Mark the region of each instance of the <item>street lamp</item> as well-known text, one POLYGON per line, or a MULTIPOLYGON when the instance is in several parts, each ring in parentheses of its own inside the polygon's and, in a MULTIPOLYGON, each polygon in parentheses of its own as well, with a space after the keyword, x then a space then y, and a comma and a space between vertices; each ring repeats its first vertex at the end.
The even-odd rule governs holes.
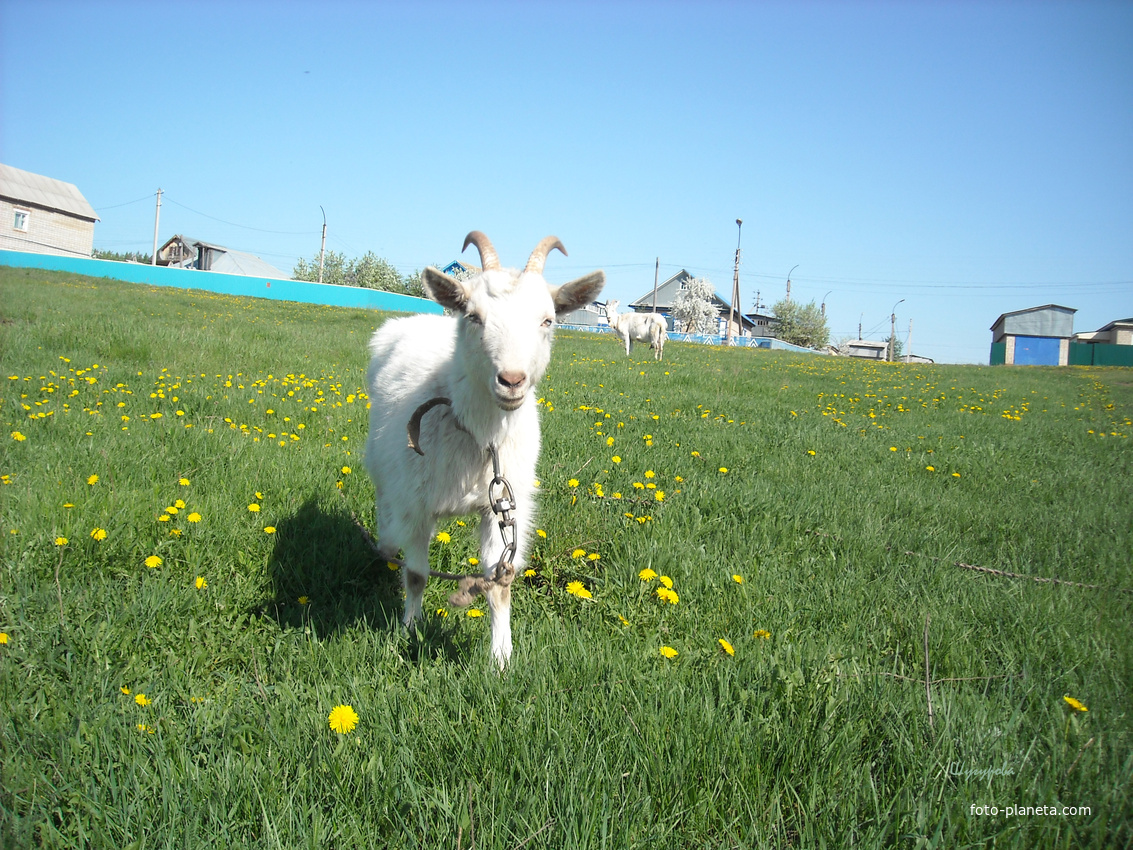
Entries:
POLYGON ((901 299, 894 304, 891 313, 891 335, 889 343, 889 352, 888 361, 893 362, 895 355, 895 308, 906 299, 901 299))
POLYGON ((825 304, 827 296, 832 293, 832 290, 826 293, 823 297, 821 305, 821 315, 825 318, 825 304))
POLYGON ((320 252, 319 275, 318 283, 323 283, 323 277, 326 235, 327 226, 326 222, 325 211, 321 205, 319 206, 323 216, 322 239, 320 252))
MULTIPOLYGON (((733 290, 726 333, 725 344, 731 344, 733 315, 739 308, 739 279, 738 272, 741 254, 740 247, 740 237, 742 233, 742 219, 736 218, 737 230, 737 247, 735 255, 735 264, 733 290)), ((740 323, 742 328, 742 311, 739 316, 741 316, 740 323)))
POLYGON ((790 270, 787 277, 786 290, 786 301, 790 301, 791 279, 791 275, 794 270, 798 268, 798 263, 790 270))

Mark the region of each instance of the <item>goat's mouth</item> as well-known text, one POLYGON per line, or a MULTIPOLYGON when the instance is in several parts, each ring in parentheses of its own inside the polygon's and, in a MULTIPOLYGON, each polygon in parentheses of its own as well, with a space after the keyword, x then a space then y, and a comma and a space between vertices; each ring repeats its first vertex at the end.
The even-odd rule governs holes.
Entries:
POLYGON ((497 391, 495 394, 495 399, 497 406, 506 411, 514 411, 523 405, 527 395, 526 391, 517 394, 512 392, 504 391, 497 391))

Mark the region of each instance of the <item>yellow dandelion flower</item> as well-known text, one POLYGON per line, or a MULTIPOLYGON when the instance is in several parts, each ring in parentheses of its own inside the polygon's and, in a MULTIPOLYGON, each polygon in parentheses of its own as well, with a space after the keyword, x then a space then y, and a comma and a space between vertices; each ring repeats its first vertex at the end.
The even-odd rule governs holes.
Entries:
POLYGON ((298 597, 297 602, 301 605, 307 605, 309 601, 309 597, 305 595, 298 597))
POLYGON ((471 609, 466 612, 466 616, 476 618, 484 616, 484 612, 479 609, 471 609))
POLYGON ((90 533, 91 538, 97 541, 101 541, 107 538, 108 533, 105 529, 101 528, 94 528, 90 533))
POLYGON ((592 552, 587 555, 587 559, 591 561, 597 561, 601 559, 601 555, 596 552, 592 552))
POLYGON ((660 583, 670 590, 673 586, 673 580, 669 577, 665 575, 661 575, 659 579, 660 583))
POLYGON ((816 454, 815 450, 809 450, 808 449, 807 454, 811 456, 815 456, 816 454))
POLYGON ((131 689, 127 686, 122 686, 121 685, 120 690, 123 695, 128 695, 131 693, 131 689))
POLYGON ((678 651, 673 648, 669 646, 660 646, 660 654, 666 658, 670 659, 674 658, 678 656, 678 651))
POLYGON ((727 640, 721 638, 718 639, 718 643, 724 652, 725 652, 730 656, 735 656, 735 651, 733 647, 727 640))
POLYGON ((575 548, 571 553, 571 558, 576 559, 584 557, 586 554, 585 550, 580 548, 575 548))
POLYGON ((585 587, 581 581, 571 581, 566 587, 567 592, 580 598, 587 599, 593 598, 589 590, 585 587))
POLYGON ((527 568, 524 573, 524 577, 529 578, 535 577, 537 574, 536 570, 531 568, 527 568))
POLYGON ((247 506, 248 511, 255 513, 261 511, 261 507, 258 503, 252 503, 247 506))
POLYGON ((739 584, 743 584, 744 580, 742 576, 738 574, 733 574, 732 579, 735 583, 739 584))
POLYGON ((1080 712, 1087 712, 1088 708, 1078 700, 1067 695, 1063 699, 1073 709, 1080 712))
POLYGON ((930 465, 929 465, 925 467, 926 471, 932 472, 936 472, 934 466, 930 465))
POLYGON ((699 452, 695 450, 691 452, 691 456, 694 457, 700 457, 700 453, 699 452))
POLYGON ((608 447, 614 445, 615 441, 614 437, 610 436, 608 437, 607 438, 606 443, 608 447))
POLYGON ((186 503, 180 499, 176 499, 173 504, 178 510, 182 510, 186 507, 186 503))
POLYGON ((6 645, 9 641, 9 635, 5 632, 0 632, 0 645, 6 645))
POLYGON ((202 519, 201 515, 197 512, 191 512, 187 517, 188 522, 193 523, 199 523, 202 519))
POLYGON ((180 509, 175 506, 170 506, 165 509, 166 513, 172 516, 178 514, 180 509))
POLYGON ((144 563, 147 568, 155 568, 161 565, 163 561, 161 557, 152 554, 145 559, 144 563))
POLYGON ((207 582, 202 575, 195 578, 195 586, 198 590, 202 590, 208 587, 207 582))
POLYGON ((756 638, 765 640, 770 638, 771 636, 770 632, 764 629, 760 629, 755 631, 753 636, 756 638))
POLYGON ((345 734, 354 730, 359 721, 359 716, 350 705, 338 705, 333 708, 328 717, 330 728, 338 734, 345 734))
POLYGON ((638 573, 639 578, 644 581, 649 581, 657 577, 658 574, 650 568, 645 568, 638 573))
POLYGON ((143 693, 138 693, 135 697, 135 701, 137 705, 144 707, 151 704, 152 700, 143 693))
POLYGON ((621 464, 622 459, 619 455, 614 455, 611 459, 613 463, 617 464, 621 464))
POLYGON ((92 486, 98 483, 100 477, 96 474, 91 474, 87 479, 87 484, 92 486))
POLYGON ((650 479, 654 478, 655 477, 655 473, 651 470, 647 470, 644 475, 645 478, 650 479))
POLYGON ((656 490, 654 494, 655 500, 659 502, 664 501, 665 497, 665 492, 661 490, 656 490))
POLYGON ((13 431, 15 432, 11 432, 11 438, 19 442, 25 441, 27 438, 25 435, 18 431, 13 431))
POLYGON ((446 532, 441 532, 436 535, 436 540, 443 544, 448 544, 451 540, 451 536, 446 532))
POLYGON ((347 475, 351 474, 352 470, 351 467, 347 466, 343 466, 341 469, 342 474, 347 475))
POLYGON ((571 488, 577 488, 580 482, 574 478, 570 478, 567 485, 571 488))
POLYGON ((727 467, 721 467, 717 470, 722 474, 727 474, 729 470, 728 469, 727 467))
POLYGON ((468 557, 468 563, 472 566, 477 566, 480 562, 477 557, 468 557))
POLYGON ((545 530, 541 529, 537 529, 536 534, 540 537, 545 539, 547 536, 545 530))
POLYGON ((68 546, 69 540, 65 537, 60 536, 56 538, 54 542, 56 546, 68 546))

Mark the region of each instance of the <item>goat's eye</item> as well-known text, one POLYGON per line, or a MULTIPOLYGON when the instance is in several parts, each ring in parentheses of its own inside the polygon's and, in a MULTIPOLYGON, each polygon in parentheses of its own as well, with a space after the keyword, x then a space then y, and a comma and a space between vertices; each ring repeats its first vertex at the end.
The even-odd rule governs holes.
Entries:
POLYGON ((478 325, 483 325, 483 321, 481 317, 477 314, 473 313, 468 313, 466 317, 470 323, 478 325))
POLYGON ((549 317, 544 319, 542 323, 542 327, 549 328, 553 326, 553 319, 549 317))

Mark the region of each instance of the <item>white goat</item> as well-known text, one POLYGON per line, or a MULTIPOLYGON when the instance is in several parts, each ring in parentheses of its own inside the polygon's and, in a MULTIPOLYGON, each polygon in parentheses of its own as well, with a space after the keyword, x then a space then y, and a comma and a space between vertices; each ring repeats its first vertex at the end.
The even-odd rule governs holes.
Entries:
POLYGON ((461 282, 429 266, 421 276, 429 296, 458 315, 448 316, 421 315, 388 321, 373 335, 367 381, 371 410, 365 462, 376 489, 380 555, 389 559, 403 551, 404 622, 407 626, 422 613, 422 595, 429 575, 428 548, 438 519, 476 512, 480 514, 480 554, 491 621, 491 653, 502 669, 511 655, 510 582, 491 582, 505 546, 487 494, 494 474, 488 446, 496 446, 502 474, 509 480, 514 500, 515 564, 523 565, 533 516, 534 483, 541 438, 534 388, 549 364, 555 317, 593 301, 605 284, 604 272, 597 271, 557 287, 549 285, 541 275, 547 254, 554 248, 567 253, 556 237, 545 237, 534 250, 523 271, 501 269, 495 249, 485 235, 475 230, 464 241, 479 249, 483 272, 461 282), (407 424, 415 418, 423 455, 407 445, 407 424), (439 398, 451 403, 430 408, 429 402, 439 398))
POLYGON ((662 359, 664 343, 667 339, 667 326, 663 317, 656 313, 637 313, 617 314, 618 300, 609 300, 606 304, 606 313, 610 326, 624 341, 627 356, 629 355, 634 341, 651 343, 656 361, 662 359))

